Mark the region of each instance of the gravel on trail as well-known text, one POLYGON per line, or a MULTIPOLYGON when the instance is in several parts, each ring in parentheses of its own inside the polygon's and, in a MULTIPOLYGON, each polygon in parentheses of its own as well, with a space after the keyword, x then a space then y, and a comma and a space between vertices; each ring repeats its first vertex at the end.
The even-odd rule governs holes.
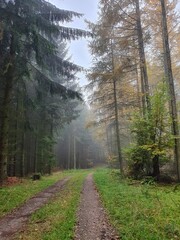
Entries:
POLYGON ((13 238, 13 235, 20 231, 25 225, 29 219, 30 215, 40 208, 45 204, 57 193, 64 187, 66 183, 69 179, 69 177, 59 181, 41 192, 37 194, 20 207, 16 209, 11 213, 0 219, 0 240, 9 240, 13 238))
POLYGON ((109 224, 108 219, 101 202, 97 191, 94 184, 92 174, 90 174, 86 179, 84 184, 83 191, 81 196, 81 200, 77 216, 78 220, 75 232, 75 236, 74 240, 119 240, 119 238, 116 233, 112 226, 109 224))

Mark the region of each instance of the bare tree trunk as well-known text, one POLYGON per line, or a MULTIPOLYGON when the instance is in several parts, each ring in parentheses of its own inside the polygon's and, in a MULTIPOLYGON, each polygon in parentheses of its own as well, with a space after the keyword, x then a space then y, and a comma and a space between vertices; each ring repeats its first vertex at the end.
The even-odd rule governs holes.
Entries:
MULTIPOLYGON (((142 102, 143 108, 145 108, 145 102, 146 102, 147 109, 149 109, 151 108, 150 104, 149 95, 149 86, 147 70, 145 54, 144 48, 144 44, 142 28, 141 20, 141 16, 139 4, 139 0, 136 0, 136 9, 137 27, 137 33, 138 37, 139 53, 140 62, 141 76, 141 82, 142 94, 143 94, 142 98, 142 102), (145 97, 145 100, 144 99, 145 97)), ((143 113, 145 110, 145 109, 143 109, 143 113)))
POLYGON ((116 85, 116 81, 113 77, 114 96, 115 112, 115 120, 116 132, 117 146, 118 154, 118 158, 120 166, 120 170, 121 174, 123 174, 123 170, 122 157, 121 147, 120 136, 119 124, 118 109, 117 100, 117 96, 116 91, 117 93, 116 85))
POLYGON ((22 138, 21 142, 22 140, 21 147, 21 161, 20 172, 20 176, 23 177, 25 176, 25 147, 24 149, 25 141, 25 129, 23 128, 22 138))
POLYGON ((141 90, 142 96, 141 95, 142 105, 142 111, 143 115, 145 115, 146 109, 146 97, 144 84, 144 80, 142 68, 140 70, 141 86, 141 90))
POLYGON ((69 170, 70 169, 70 165, 71 153, 71 138, 69 133, 68 138, 68 158, 67 169, 69 170))
POLYGON ((14 143, 14 147, 13 152, 14 150, 13 157, 13 176, 16 176, 16 166, 17 158, 18 140, 19 123, 19 118, 18 120, 19 116, 18 112, 19 110, 19 100, 17 96, 17 103, 16 110, 15 129, 14 143))
POLYGON ((1 120, 0 139, 0 184, 2 184, 4 179, 6 179, 7 175, 7 161, 8 141, 8 120, 9 106, 11 95, 12 88, 13 84, 14 64, 14 59, 15 55, 14 48, 14 37, 13 34, 11 38, 10 53, 9 60, 7 61, 4 71, 5 72, 3 76, 5 81, 5 87, 3 100, 2 104, 1 120))
POLYGON ((77 162, 76 155, 76 138, 75 135, 73 141, 74 139, 74 169, 76 169, 76 160, 77 162))
POLYGON ((138 69, 138 65, 136 60, 136 70, 135 68, 136 75, 137 95, 138 105, 140 112, 144 115, 145 115, 146 103, 145 96, 144 83, 142 69, 138 69))
POLYGON ((11 85, 11 83, 9 83, 9 79, 6 84, 6 87, 4 97, 2 113, 1 120, 0 138, 0 183, 2 183, 5 178, 6 180, 7 174, 7 158, 8 140, 8 111, 9 107, 10 95, 11 89, 10 91, 11 85))
POLYGON ((172 70, 171 57, 169 45, 169 40, 167 24, 167 16, 166 12, 165 1, 163 0, 159 0, 161 1, 162 17, 162 34, 164 51, 165 71, 166 77, 169 93, 170 98, 169 103, 170 111, 172 119, 172 132, 175 137, 175 143, 174 150, 176 166, 178 180, 180 181, 180 144, 179 135, 178 118, 177 109, 175 92, 173 75, 172 70))
MULTIPOLYGON (((52 173, 52 169, 53 163, 52 161, 54 160, 50 159, 48 161, 48 173, 51 174, 52 173)), ((50 135, 53 140, 53 117, 51 114, 52 121, 50 125, 50 135)), ((53 156, 53 148, 51 143, 49 147, 49 152, 51 153, 50 156, 52 154, 53 156)))
POLYGON ((108 151, 108 155, 112 154, 111 153, 111 149, 109 139, 109 129, 107 123, 105 123, 106 135, 106 143, 108 151))
POLYGON ((8 114, 11 89, 11 84, 8 79, 6 86, 5 93, 4 97, 2 114, 1 119, 2 123, 1 121, 0 139, 0 182, 2 183, 5 178, 6 180, 7 174, 7 159, 8 141, 8 114))
POLYGON ((157 155, 155 156, 154 157, 152 162, 153 164, 152 163, 153 167, 153 176, 156 177, 157 180, 159 180, 160 173, 159 160, 159 156, 157 155))
POLYGON ((117 90, 116 85, 117 81, 115 76, 113 75, 115 74, 114 67, 114 53, 112 39, 111 41, 111 45, 112 61, 112 71, 113 77, 112 75, 113 85, 113 90, 114 100, 115 120, 116 134, 117 146, 118 154, 118 158, 120 169, 121 174, 123 175, 123 163, 121 147, 120 135, 119 124, 118 106, 117 97, 117 90))
POLYGON ((34 161, 33 172, 36 173, 37 171, 37 159, 38 145, 38 138, 39 137, 35 136, 35 143, 34 156, 34 161))

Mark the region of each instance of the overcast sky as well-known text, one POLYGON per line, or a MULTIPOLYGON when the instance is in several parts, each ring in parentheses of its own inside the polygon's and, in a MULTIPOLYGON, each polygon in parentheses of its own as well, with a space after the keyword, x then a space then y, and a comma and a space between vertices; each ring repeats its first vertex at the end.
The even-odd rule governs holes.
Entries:
MULTIPOLYGON (((85 22, 84 21, 85 19, 89 20, 93 22, 96 22, 97 18, 98 8, 98 1, 100 0, 49 0, 49 2, 57 6, 58 8, 66 10, 71 10, 85 15, 82 18, 78 19, 74 18, 74 21, 67 26, 88 30, 85 22)), ((88 42, 87 38, 82 40, 72 41, 69 46, 69 54, 72 56, 71 61, 78 65, 79 65, 85 68, 89 68, 91 65, 91 58, 90 54, 88 50, 88 42)), ((86 76, 81 73, 77 75, 80 79, 80 84, 81 86, 88 83, 87 82, 85 78, 85 77, 86 76)), ((180 1, 178 4, 178 9, 180 9, 180 1)))
MULTIPOLYGON (((81 19, 74 18, 74 21, 67 26, 88 30, 85 22, 83 21, 86 19, 95 22, 97 18, 98 6, 98 0, 49 0, 49 2, 57 6, 58 8, 66 10, 71 10, 80 13, 84 14, 84 15, 81 19)), ((69 52, 72 56, 71 61, 78 65, 83 66, 81 67, 89 68, 91 64, 91 57, 88 51, 88 39, 81 39, 83 40, 72 41, 69 46, 69 52)), ((77 74, 80 79, 80 84, 83 85, 87 83, 83 74, 77 74)))

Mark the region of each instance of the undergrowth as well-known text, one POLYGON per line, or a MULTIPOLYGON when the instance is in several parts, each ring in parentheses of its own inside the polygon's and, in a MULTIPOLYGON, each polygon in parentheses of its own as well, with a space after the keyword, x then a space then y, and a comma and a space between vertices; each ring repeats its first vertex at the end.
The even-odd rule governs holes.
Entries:
POLYGON ((143 184, 137 181, 133 182, 126 180, 122 180, 118 172, 105 169, 96 171, 94 176, 96 184, 101 196, 104 205, 107 210, 113 225, 114 225, 118 232, 121 239, 124 240, 169 240, 180 239, 180 189, 173 186, 161 186, 154 184, 143 184))

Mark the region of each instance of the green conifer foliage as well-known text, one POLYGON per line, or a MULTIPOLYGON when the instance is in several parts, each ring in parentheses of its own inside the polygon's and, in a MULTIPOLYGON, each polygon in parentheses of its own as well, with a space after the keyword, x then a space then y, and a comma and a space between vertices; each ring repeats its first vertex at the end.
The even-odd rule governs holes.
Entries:
MULTIPOLYGON (((52 97, 55 93, 60 99, 81 98, 80 94, 74 89, 67 88, 64 83, 68 81, 75 80, 75 73, 82 69, 64 58, 66 57, 58 51, 63 51, 63 47, 60 46, 63 40, 77 39, 80 37, 91 36, 90 33, 79 29, 75 29, 64 27, 62 23, 72 21, 73 17, 81 17, 82 15, 78 13, 59 9, 53 5, 43 0, 0 0, 0 94, 0 183, 7 177, 8 161, 12 162, 16 161, 17 156, 21 161, 20 165, 24 166, 23 159, 25 158, 26 140, 29 137, 29 141, 36 141, 33 151, 35 156, 27 156, 29 161, 34 161, 35 167, 39 152, 39 130, 37 118, 38 115, 42 109, 42 101, 49 99, 48 105, 53 102, 52 97), (12 148, 9 142, 10 137, 14 138, 14 152, 12 155, 12 148), (30 137, 28 132, 33 130, 36 137, 30 137), (10 110, 15 106, 15 115, 11 115, 10 110), (29 111, 35 111, 31 114, 36 118, 32 120, 29 111)), ((51 120, 46 124, 48 134, 52 137, 53 133, 52 126, 53 116, 44 107, 43 111, 46 116, 44 122, 51 115, 51 120)), ((29 162, 29 166, 33 164, 29 162)))

